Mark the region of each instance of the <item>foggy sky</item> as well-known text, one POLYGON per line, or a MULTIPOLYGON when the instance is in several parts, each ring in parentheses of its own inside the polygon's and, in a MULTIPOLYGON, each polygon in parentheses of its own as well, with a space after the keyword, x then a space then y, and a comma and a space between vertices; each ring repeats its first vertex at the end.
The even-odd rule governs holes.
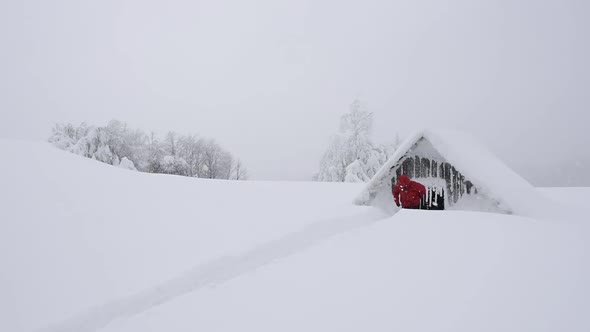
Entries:
POLYGON ((571 172, 590 168, 590 99, 588 91, 590 84, 590 2, 583 0, 500 0, 496 1, 448 0, 387 1, 291 0, 214 1, 64 0, 44 1, 11 0, 0 2, 0 137, 46 139, 54 122, 86 122, 101 125, 114 118, 128 122, 131 126, 164 133, 168 130, 211 136, 245 162, 253 179, 303 180, 315 173, 322 153, 338 126, 338 118, 355 98, 364 101, 375 116, 374 141, 388 141, 422 127, 441 127, 469 131, 485 143, 505 162, 535 184, 590 184, 590 177, 571 172))

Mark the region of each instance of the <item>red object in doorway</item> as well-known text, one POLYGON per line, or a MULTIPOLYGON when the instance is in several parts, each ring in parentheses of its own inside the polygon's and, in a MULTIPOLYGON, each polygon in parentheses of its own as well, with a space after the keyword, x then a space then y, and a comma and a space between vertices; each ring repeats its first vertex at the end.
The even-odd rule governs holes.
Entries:
POLYGON ((425 186, 417 182, 411 180, 405 175, 401 175, 398 180, 393 189, 393 194, 396 205, 405 208, 419 208, 421 200, 426 194, 426 190, 425 186))

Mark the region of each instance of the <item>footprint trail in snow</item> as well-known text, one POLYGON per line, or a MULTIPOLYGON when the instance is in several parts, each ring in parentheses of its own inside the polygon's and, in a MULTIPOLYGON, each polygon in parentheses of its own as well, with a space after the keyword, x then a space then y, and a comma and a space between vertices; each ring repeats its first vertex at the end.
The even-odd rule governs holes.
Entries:
POLYGON ((69 319, 49 326, 36 332, 90 332, 98 330, 115 320, 141 313, 175 298, 208 286, 222 283, 266 265, 276 260, 295 254, 331 237, 351 230, 360 227, 372 224, 378 220, 386 217, 382 212, 370 209, 367 213, 341 218, 325 220, 313 223, 298 231, 258 246, 239 255, 222 257, 197 266, 176 278, 167 281, 146 290, 96 306, 69 319))

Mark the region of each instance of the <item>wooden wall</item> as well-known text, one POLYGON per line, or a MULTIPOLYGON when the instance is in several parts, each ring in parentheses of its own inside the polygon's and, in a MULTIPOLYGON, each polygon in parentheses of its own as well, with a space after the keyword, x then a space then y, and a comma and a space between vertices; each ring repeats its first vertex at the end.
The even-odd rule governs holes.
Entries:
POLYGON ((442 162, 425 158, 421 158, 418 156, 411 156, 402 158, 401 164, 395 166, 395 174, 391 181, 394 186, 398 178, 403 174, 407 175, 410 179, 420 182, 420 178, 440 178, 445 180, 447 186, 446 190, 445 199, 447 205, 451 205, 457 202, 459 198, 465 194, 476 194, 477 190, 470 181, 469 181, 448 162, 442 162))

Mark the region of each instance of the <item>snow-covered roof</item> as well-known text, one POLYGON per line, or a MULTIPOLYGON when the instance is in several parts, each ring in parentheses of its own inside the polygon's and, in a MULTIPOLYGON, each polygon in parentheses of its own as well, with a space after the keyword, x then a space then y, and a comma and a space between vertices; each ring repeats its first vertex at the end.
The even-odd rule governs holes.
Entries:
POLYGON ((471 136, 464 133, 428 130, 423 130, 410 135, 400 146, 392 156, 369 182, 363 191, 355 200, 356 205, 372 205, 373 201, 379 192, 386 190, 390 193, 391 187, 391 181, 393 169, 398 163, 415 145, 419 140, 423 138, 430 142, 435 149, 464 176, 477 186, 482 193, 500 203, 511 213, 528 216, 535 216, 544 215, 542 210, 550 204, 544 196, 540 193, 529 183, 502 162, 485 147, 471 136))

